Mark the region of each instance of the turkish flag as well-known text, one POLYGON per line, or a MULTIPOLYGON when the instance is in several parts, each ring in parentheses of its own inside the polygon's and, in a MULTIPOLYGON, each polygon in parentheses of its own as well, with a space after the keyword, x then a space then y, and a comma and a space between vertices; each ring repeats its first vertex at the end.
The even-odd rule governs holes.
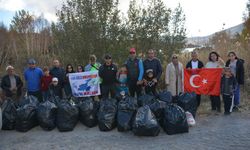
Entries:
POLYGON ((195 93, 200 95, 201 94, 207 95, 218 96, 220 95, 220 85, 222 72, 222 68, 203 68, 201 69, 185 69, 184 72, 184 88, 185 92, 195 92, 195 93))

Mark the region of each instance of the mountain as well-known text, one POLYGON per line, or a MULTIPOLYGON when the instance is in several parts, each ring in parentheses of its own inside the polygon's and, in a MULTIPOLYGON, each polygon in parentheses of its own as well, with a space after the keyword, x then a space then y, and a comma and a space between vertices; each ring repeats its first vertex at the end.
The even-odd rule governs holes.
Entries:
POLYGON ((226 32, 232 37, 236 34, 239 33, 241 33, 244 28, 244 24, 242 23, 240 24, 227 29, 217 32, 207 36, 197 37, 193 37, 187 38, 187 45, 191 44, 192 45, 204 45, 209 42, 209 39, 213 37, 216 33, 223 32, 225 31, 226 32))

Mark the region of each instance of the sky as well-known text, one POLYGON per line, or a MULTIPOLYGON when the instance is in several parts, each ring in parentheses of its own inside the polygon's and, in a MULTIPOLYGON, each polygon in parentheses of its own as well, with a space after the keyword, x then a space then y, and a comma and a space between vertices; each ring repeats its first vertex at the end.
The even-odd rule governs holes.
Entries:
MULTIPOLYGON (((215 32, 222 30, 222 28, 227 28, 232 27, 239 24, 243 22, 243 14, 245 10, 246 6, 247 0, 163 0, 167 7, 173 9, 180 3, 183 9, 186 16, 187 37, 200 36, 204 36, 212 34, 215 32)), ((3 22, 7 27, 11 22, 11 20, 15 14, 16 11, 23 9, 30 11, 33 14, 38 15, 43 14, 45 18, 51 22, 57 20, 56 14, 56 10, 60 9, 62 4, 67 0, 0 0, 0 22, 3 22)), ((125 14, 129 6, 129 0, 120 0, 120 8, 125 14)), ((144 0, 137 0, 142 1, 144 0)))

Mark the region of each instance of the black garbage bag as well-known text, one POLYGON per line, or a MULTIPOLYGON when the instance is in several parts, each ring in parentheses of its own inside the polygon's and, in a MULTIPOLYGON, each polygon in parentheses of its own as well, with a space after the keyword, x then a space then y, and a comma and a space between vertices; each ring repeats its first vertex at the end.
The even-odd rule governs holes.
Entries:
POLYGON ((192 93, 183 93, 178 96, 178 104, 177 102, 178 106, 179 106, 183 108, 185 112, 188 111, 192 114, 195 119, 197 108, 197 104, 196 95, 193 91, 192 93))
POLYGON ((153 103, 156 101, 156 97, 152 95, 144 94, 145 95, 140 95, 142 96, 138 97, 138 105, 139 107, 152 104, 153 103))
POLYGON ((56 120, 57 106, 52 102, 48 100, 47 100, 44 102, 40 103, 40 104, 37 109, 37 117, 39 124, 42 129, 47 130, 49 131, 54 129, 56 126, 56 120))
POLYGON ((59 131, 63 132, 66 131, 72 131, 76 125, 78 121, 79 116, 79 112, 78 108, 74 103, 70 102, 67 100, 61 100, 58 104, 56 119, 56 125, 59 131))
POLYGON ((27 104, 32 104, 38 106, 39 105, 39 101, 38 100, 35 96, 29 95, 30 96, 25 96, 20 100, 19 105, 21 107, 27 104))
POLYGON ((34 127, 38 125, 36 109, 37 109, 37 104, 35 102, 31 102, 31 103, 26 104, 17 108, 16 126, 16 130, 22 132, 26 132, 34 127))
POLYGON ((149 106, 151 110, 155 116, 159 124, 161 125, 164 117, 164 111, 167 103, 166 102, 157 100, 157 101, 150 105, 149 106))
POLYGON ((117 127, 118 131, 128 131, 132 129, 132 125, 137 108, 137 100, 135 98, 127 96, 118 103, 117 121, 117 127))
POLYGON ((11 130, 15 129, 16 115, 16 106, 13 100, 11 99, 6 99, 2 105, 2 129, 5 130, 11 130))
POLYGON ((95 101, 93 101, 91 97, 87 97, 83 99, 82 100, 79 104, 79 108, 80 120, 84 125, 91 128, 92 127, 96 126, 98 124, 98 120, 97 115, 99 107, 99 102, 95 101))
POLYGON ((182 108, 175 104, 168 104, 165 109, 164 114, 163 126, 162 126, 165 132, 170 135, 181 133, 184 133, 189 131, 189 129, 185 112, 184 111, 182 108))
POLYGON ((61 101, 62 101, 59 96, 52 96, 48 98, 48 102, 49 101, 53 103, 57 106, 58 106, 61 101))
POLYGON ((136 114, 135 119, 133 124, 133 128, 132 130, 135 135, 142 136, 156 136, 158 135, 160 131, 160 127, 154 115, 151 111, 149 107, 150 106, 145 105, 145 106, 139 108, 136 114))
POLYGON ((172 96, 171 92, 165 90, 161 92, 158 94, 158 96, 159 100, 163 101, 167 103, 172 103, 172 96))
POLYGON ((100 108, 98 114, 98 124, 100 131, 109 131, 116 127, 116 117, 117 109, 116 100, 114 99, 102 99, 100 103, 100 108))

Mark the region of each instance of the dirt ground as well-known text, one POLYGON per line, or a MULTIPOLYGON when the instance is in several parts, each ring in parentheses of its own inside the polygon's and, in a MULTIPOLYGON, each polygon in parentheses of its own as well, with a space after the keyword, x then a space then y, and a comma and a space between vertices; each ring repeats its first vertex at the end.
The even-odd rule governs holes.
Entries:
POLYGON ((117 131, 117 129, 107 132, 103 132, 99 131, 98 127, 92 128, 88 128, 84 126, 79 122, 73 132, 59 132, 56 128, 52 131, 43 131, 39 126, 25 133, 21 133, 16 131, 0 131, 0 150, 113 150, 132 149, 143 150, 147 149, 166 150, 219 150, 250 150, 250 112, 245 112, 241 113, 237 112, 232 114, 229 116, 224 116, 223 113, 219 114, 198 115, 197 119, 197 123, 195 127, 190 128, 189 133, 173 135, 168 135, 162 130, 159 136, 155 137, 140 137, 136 136, 131 132, 122 133, 117 131))

